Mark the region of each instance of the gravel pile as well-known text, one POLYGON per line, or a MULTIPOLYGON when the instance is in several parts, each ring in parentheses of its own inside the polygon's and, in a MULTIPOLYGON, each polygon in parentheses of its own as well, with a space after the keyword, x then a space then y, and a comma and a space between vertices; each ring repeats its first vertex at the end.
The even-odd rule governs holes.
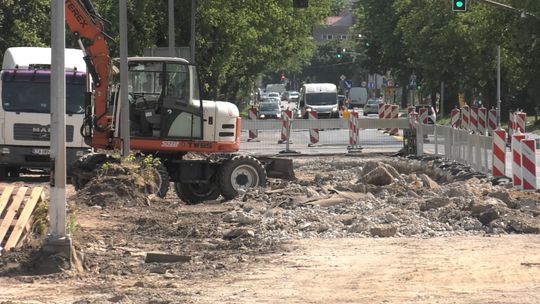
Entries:
POLYGON ((221 227, 224 239, 236 241, 244 245, 248 243, 270 244, 291 239, 308 238, 379 237, 426 237, 460 235, 522 233, 540 233, 540 195, 536 193, 526 193, 514 191, 506 184, 494 185, 489 177, 458 164, 448 163, 435 159, 422 161, 402 158, 389 159, 342 159, 329 159, 323 162, 307 159, 295 160, 295 170, 298 180, 291 182, 273 181, 269 187, 256 189, 242 194, 235 200, 226 202, 233 210, 223 214, 221 227))

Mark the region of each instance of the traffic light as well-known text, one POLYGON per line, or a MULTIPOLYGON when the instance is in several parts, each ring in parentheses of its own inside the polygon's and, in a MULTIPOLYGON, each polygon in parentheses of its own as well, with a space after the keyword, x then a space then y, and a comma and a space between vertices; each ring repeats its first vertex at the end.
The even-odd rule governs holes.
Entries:
POLYGON ((308 8, 308 0, 293 0, 293 8, 308 8))
POLYGON ((339 46, 336 50, 336 57, 337 59, 341 59, 343 56, 343 52, 346 50, 340 47, 339 46))
POLYGON ((452 0, 452 7, 453 11, 458 12, 463 12, 467 11, 467 0, 452 0))

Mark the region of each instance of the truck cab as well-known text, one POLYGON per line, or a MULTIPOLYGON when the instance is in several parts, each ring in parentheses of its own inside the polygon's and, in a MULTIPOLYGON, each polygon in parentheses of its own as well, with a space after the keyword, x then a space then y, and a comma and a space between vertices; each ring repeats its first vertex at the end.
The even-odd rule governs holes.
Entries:
MULTIPOLYGON (((50 106, 51 48, 23 47, 14 47, 7 49, 4 55, 2 69, 0 73, 0 178, 11 177, 17 177, 19 173, 34 169, 48 170, 50 165, 50 106)), ((89 151, 90 147, 85 144, 80 131, 84 117, 84 104, 87 85, 86 68, 82 51, 73 49, 65 49, 66 83, 66 155, 68 163, 73 163, 76 159, 89 151)))

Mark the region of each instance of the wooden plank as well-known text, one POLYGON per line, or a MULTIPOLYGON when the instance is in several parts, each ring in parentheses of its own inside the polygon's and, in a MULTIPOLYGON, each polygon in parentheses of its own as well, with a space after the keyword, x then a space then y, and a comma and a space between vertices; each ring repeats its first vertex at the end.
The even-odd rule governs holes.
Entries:
POLYGON ((8 186, 6 187, 5 187, 0 198, 0 215, 1 215, 7 205, 8 204, 11 197, 12 193, 14 189, 14 186, 8 186))
POLYGON ((29 235, 30 235, 32 226, 33 226, 34 216, 32 215, 29 220, 28 220, 26 225, 24 228, 24 233, 19 241, 15 247, 18 248, 20 248, 29 235))
POLYGON ((7 241, 4 246, 6 250, 9 250, 17 245, 18 242, 28 221, 32 214, 37 204, 40 200, 44 188, 39 187, 35 187, 32 191, 29 199, 24 206, 23 210, 20 214, 16 224, 13 229, 7 241))
POLYGON ((20 206, 25 197, 28 187, 20 187, 16 195, 13 199, 11 204, 7 210, 6 214, 4 218, 0 224, 0 244, 5 236, 20 206))

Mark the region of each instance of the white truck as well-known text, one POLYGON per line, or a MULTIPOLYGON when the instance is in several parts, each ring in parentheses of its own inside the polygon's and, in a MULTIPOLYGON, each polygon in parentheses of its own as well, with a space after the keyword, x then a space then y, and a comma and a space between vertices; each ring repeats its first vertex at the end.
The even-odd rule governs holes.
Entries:
MULTIPOLYGON (((47 171, 50 166, 50 107, 51 49, 34 47, 13 47, 7 49, 4 54, 2 69, 0 73, 0 97, 2 105, 0 109, 0 178, 15 177, 29 169, 41 169, 47 171)), ((84 115, 85 94, 87 85, 86 65, 83 59, 83 51, 74 49, 65 49, 66 82, 66 160, 69 165, 79 157, 90 151, 90 147, 85 144, 80 131, 83 123, 84 115)))
POLYGON ((308 112, 312 111, 316 111, 319 118, 339 118, 339 106, 337 94, 337 88, 335 84, 329 83, 311 83, 307 84, 304 84, 300 90, 300 97, 298 105, 298 115, 303 118, 308 118, 308 112))

